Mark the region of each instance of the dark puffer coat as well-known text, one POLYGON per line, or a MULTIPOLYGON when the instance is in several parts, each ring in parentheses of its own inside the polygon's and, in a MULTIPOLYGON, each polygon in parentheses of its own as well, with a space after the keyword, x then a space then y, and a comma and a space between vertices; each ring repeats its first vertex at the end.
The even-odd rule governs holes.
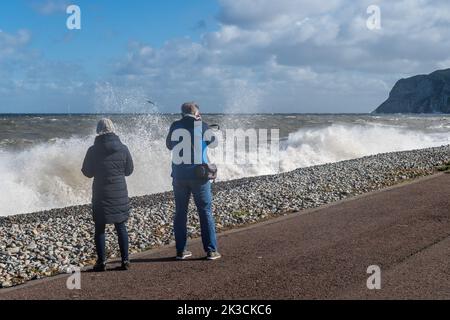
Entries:
POLYGON ((92 199, 93 215, 95 222, 109 224, 121 223, 125 221, 129 218, 130 206, 126 181, 125 177, 131 175, 134 169, 132 157, 127 147, 122 143, 117 135, 111 133, 96 137, 94 145, 88 149, 83 165, 82 171, 85 176, 89 178, 94 178, 92 199))

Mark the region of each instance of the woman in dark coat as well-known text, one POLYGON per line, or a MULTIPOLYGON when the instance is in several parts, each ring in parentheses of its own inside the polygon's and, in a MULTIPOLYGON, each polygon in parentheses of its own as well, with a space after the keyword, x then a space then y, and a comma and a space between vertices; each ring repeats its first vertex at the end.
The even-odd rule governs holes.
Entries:
POLYGON ((111 120, 107 119, 101 119, 97 126, 97 136, 94 144, 87 152, 82 169, 82 173, 89 178, 94 178, 92 201, 93 216, 95 224, 95 242, 98 258, 94 271, 105 271, 106 267, 105 238, 105 228, 106 224, 114 224, 118 235, 120 249, 122 261, 122 268, 126 270, 130 267, 128 255, 128 234, 126 224, 129 217, 130 210, 130 206, 126 181, 125 177, 131 175, 134 169, 131 155, 128 149, 114 132, 114 126, 111 120))

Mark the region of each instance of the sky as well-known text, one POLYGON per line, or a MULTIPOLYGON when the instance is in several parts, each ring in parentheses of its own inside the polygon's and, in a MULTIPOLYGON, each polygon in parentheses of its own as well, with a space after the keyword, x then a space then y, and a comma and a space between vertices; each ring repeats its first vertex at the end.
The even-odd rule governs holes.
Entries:
POLYGON ((371 112, 387 98, 390 90, 397 80, 417 74, 423 74, 450 67, 450 1, 444 0, 276 0, 108 0, 16 0, 0 2, 0 113, 177 112, 182 102, 197 101, 204 112, 245 113, 364 113, 371 112), (78 5, 81 12, 81 29, 69 30, 65 24, 69 16, 65 11, 70 4, 78 5), (379 28, 368 28, 367 21, 373 18, 373 11, 367 11, 372 4, 380 9, 379 28), (154 101, 155 105, 147 104, 147 100, 154 101))

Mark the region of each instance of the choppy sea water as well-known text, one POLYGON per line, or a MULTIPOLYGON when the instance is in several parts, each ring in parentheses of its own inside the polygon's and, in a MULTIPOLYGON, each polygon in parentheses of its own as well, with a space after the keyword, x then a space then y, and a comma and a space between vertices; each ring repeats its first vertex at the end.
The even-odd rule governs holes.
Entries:
MULTIPOLYGON (((80 169, 87 148, 94 142, 96 122, 102 115, 0 115, 0 215, 10 215, 86 203, 90 201, 91 181, 82 176, 80 169)), ((280 129, 279 171, 289 171, 297 168, 351 159, 386 152, 409 150, 450 144, 450 115, 444 115, 309 115, 292 114, 274 115, 229 115, 213 114, 203 116, 205 122, 219 124, 222 129, 280 129)), ((170 123, 180 117, 176 115, 153 115, 110 115, 115 123, 121 140, 129 146, 134 158, 136 171, 128 180, 130 197, 170 190, 170 154, 165 147, 165 139, 170 123)), ((276 173, 273 166, 244 166, 232 163, 226 163, 219 166, 221 180, 276 173)))

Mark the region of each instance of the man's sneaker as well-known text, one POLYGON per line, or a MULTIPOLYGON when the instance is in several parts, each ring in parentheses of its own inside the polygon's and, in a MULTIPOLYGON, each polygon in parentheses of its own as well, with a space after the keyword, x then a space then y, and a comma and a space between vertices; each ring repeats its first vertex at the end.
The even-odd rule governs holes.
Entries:
POLYGON ((121 268, 121 269, 125 271, 129 270, 131 266, 129 261, 124 261, 123 263, 122 261, 121 268))
POLYGON ((216 260, 221 258, 221 254, 220 253, 215 251, 210 251, 212 252, 208 252, 207 255, 206 259, 209 260, 216 260))
POLYGON ((192 252, 186 250, 182 252, 178 252, 176 256, 176 259, 179 260, 184 260, 192 256, 192 252))
POLYGON ((106 263, 102 262, 98 262, 94 265, 93 270, 95 272, 104 272, 106 269, 106 263))

